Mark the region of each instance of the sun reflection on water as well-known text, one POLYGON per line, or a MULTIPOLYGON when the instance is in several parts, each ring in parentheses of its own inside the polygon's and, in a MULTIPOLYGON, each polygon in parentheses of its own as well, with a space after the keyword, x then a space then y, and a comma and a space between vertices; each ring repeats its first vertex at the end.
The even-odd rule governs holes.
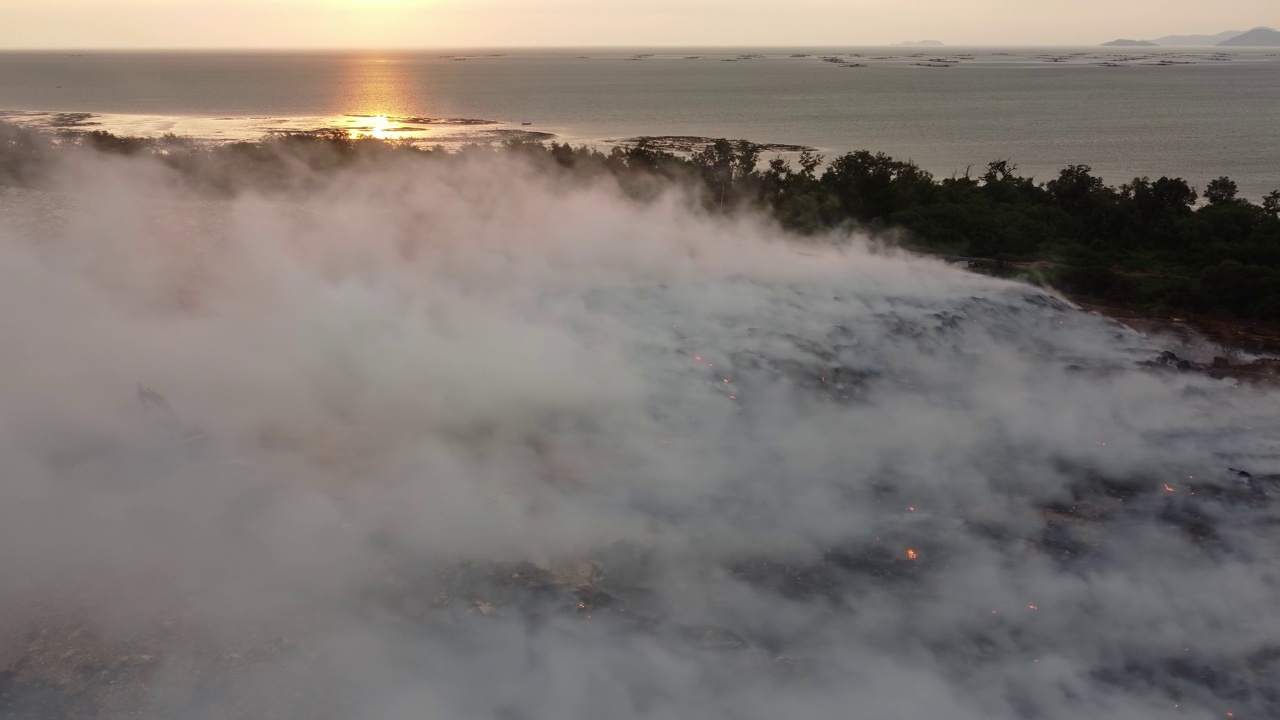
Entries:
POLYGON ((351 59, 335 88, 334 105, 342 114, 336 117, 335 125, 354 139, 368 138, 380 140, 422 142, 454 134, 461 128, 447 120, 427 116, 430 106, 429 93, 421 84, 421 76, 415 81, 409 69, 414 59, 392 53, 367 55, 351 59))
POLYGON ((401 116, 411 115, 415 99, 414 89, 407 74, 403 58, 381 55, 369 55, 353 59, 344 72, 334 100, 342 113, 342 124, 351 138, 372 138, 382 140, 396 140, 409 138, 421 133, 421 128, 406 127, 401 116))
POLYGON ((365 117, 389 117, 412 114, 419 99, 403 58, 393 56, 370 55, 350 59, 336 88, 335 104, 339 105, 344 112, 355 113, 365 117))
POLYGON ((386 114, 371 116, 349 116, 350 119, 361 123, 348 129, 348 134, 353 138, 360 138, 364 137, 382 140, 395 139, 401 139, 406 136, 405 129, 394 126, 386 114))

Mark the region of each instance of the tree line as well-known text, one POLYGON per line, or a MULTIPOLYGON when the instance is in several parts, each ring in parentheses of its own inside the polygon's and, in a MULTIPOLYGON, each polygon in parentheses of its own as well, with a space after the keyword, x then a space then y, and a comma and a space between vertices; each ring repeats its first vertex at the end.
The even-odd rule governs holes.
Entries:
POLYGON ((0 184, 38 185, 57 154, 76 149, 154 157, 203 190, 231 194, 245 188, 270 189, 322 181, 325 171, 397 158, 459 162, 476 153, 514 153, 573 181, 596 182, 608 178, 633 198, 650 199, 676 185, 688 187, 709 212, 762 211, 788 230, 803 235, 853 227, 892 235, 913 250, 969 258, 997 273, 1021 273, 1082 298, 1129 306, 1257 320, 1280 320, 1280 190, 1255 203, 1240 197, 1236 183, 1225 177, 1210 181, 1201 193, 1182 178, 1138 178, 1118 186, 1107 185, 1087 165, 1071 165, 1044 182, 1023 175, 1007 160, 992 161, 983 171, 939 179, 911 162, 863 150, 829 159, 804 151, 794 162, 778 157, 763 162, 763 147, 746 141, 716 140, 687 155, 667 151, 646 140, 608 150, 512 139, 498 146, 473 146, 451 153, 403 142, 354 137, 341 130, 273 135, 254 142, 204 144, 180 137, 134 138, 98 131, 53 136, 0 123, 0 184))

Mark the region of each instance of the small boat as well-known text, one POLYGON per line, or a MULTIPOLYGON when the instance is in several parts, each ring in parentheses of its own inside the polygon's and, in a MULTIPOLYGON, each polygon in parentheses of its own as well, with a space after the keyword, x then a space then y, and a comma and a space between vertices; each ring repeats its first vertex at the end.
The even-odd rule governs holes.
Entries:
POLYGON ((534 123, 530 122, 522 122, 522 125, 525 126, 530 126, 534 123))

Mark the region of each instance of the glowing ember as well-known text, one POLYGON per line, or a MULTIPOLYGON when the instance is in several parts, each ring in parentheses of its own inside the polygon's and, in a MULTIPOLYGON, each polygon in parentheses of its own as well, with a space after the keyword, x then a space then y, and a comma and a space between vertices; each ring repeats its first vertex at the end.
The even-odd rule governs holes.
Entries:
POLYGON ((1175 489, 1169 485, 1168 484, 1164 484, 1164 488, 1166 492, 1170 492, 1171 493, 1175 492, 1175 489))
POLYGON ((907 549, 906 555, 909 560, 915 560, 919 557, 917 552, 913 549, 907 549))
POLYGON ((694 360, 695 358, 695 361, 701 362, 703 358, 699 355, 695 355, 694 360))

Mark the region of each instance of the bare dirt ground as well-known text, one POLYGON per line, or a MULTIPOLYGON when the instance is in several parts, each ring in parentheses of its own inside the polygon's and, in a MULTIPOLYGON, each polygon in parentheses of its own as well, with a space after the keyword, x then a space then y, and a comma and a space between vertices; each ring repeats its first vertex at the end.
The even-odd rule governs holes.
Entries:
POLYGON ((1139 308, 1095 304, 1072 299, 1085 310, 1109 317, 1145 334, 1157 334, 1178 341, 1179 346, 1168 349, 1197 363, 1209 366, 1210 371, 1222 376, 1255 381, 1280 382, 1280 323, 1201 316, 1156 315, 1139 308))

